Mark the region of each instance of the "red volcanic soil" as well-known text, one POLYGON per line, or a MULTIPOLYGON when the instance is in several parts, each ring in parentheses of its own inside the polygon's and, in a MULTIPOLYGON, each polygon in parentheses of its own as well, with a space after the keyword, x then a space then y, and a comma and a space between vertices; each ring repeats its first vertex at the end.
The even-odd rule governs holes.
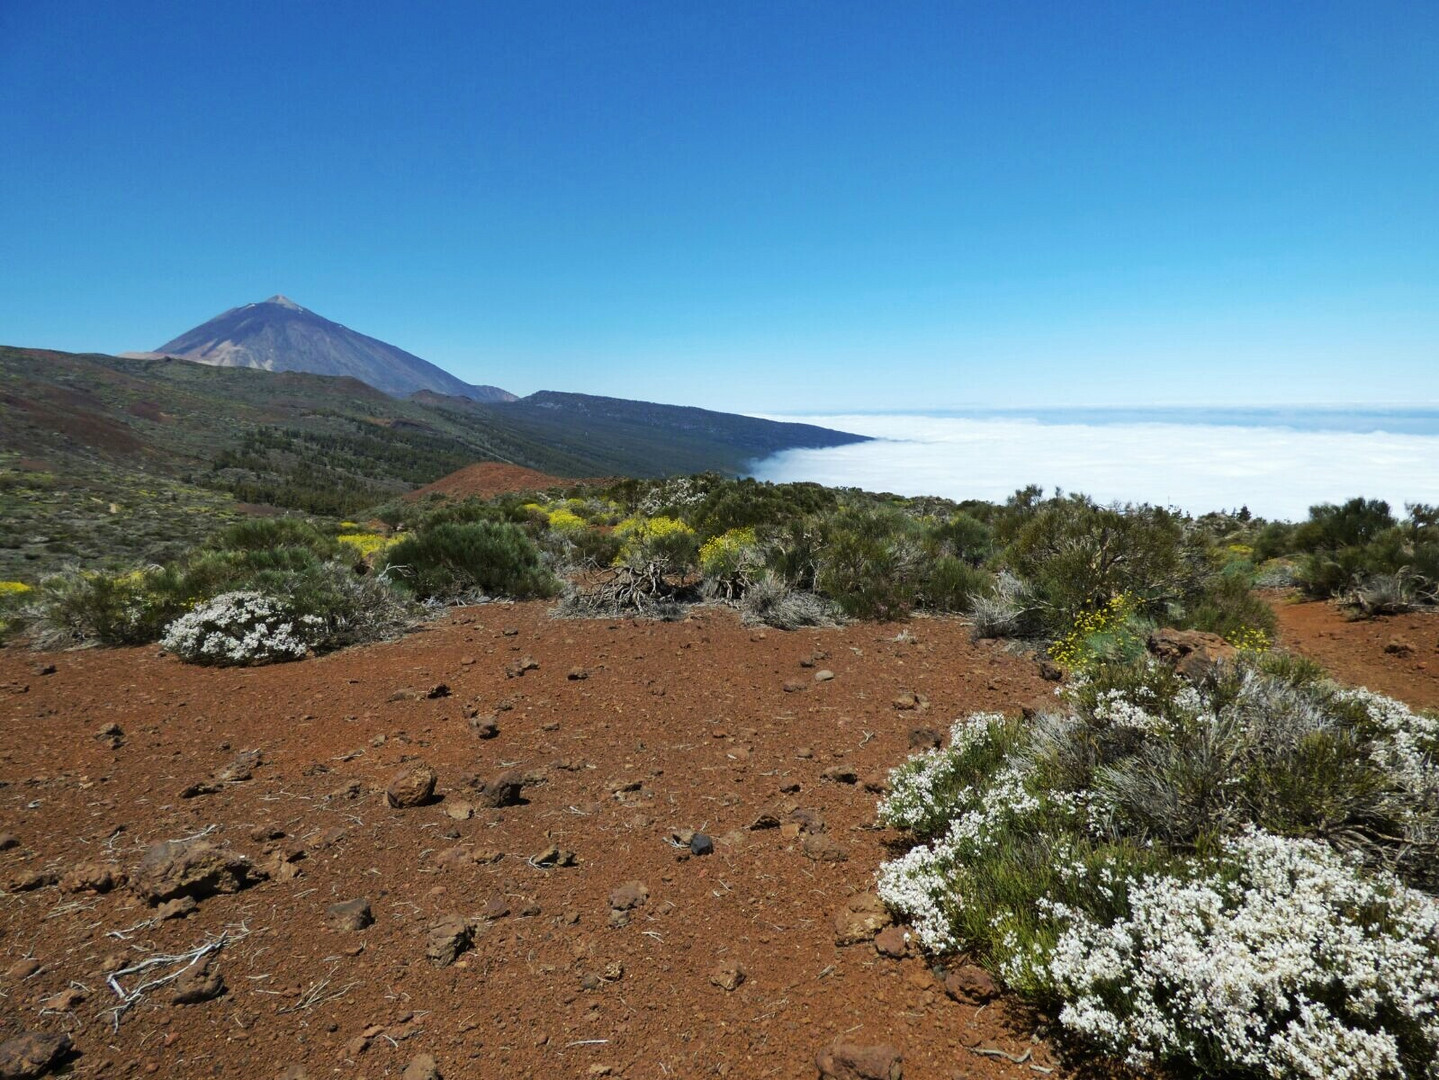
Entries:
MULTIPOLYGON (((833 915, 869 888, 895 834, 873 828, 876 797, 862 782, 906 758, 912 728, 939 729, 972 709, 1012 709, 1053 694, 1033 660, 970 638, 963 623, 938 619, 830 630, 752 631, 725 610, 700 610, 681 623, 553 620, 542 603, 461 608, 403 640, 268 668, 212 669, 184 665, 153 647, 44 654, 0 648, 0 829, 16 841, 0 854, 0 1042, 28 1029, 71 1035, 76 1076, 396 1077, 420 1054, 433 1055, 444 1077, 814 1077, 816 1052, 838 1036, 899 1048, 908 1080, 972 1077, 1069 1076, 1043 1035, 1044 1021, 1007 996, 984 1005, 948 996, 922 957, 885 958, 870 941, 838 947, 833 915), (193 838, 248 858, 267 879, 203 898, 187 917, 165 918, 138 894, 142 860, 157 842, 193 838), (118 1018, 109 973, 217 942, 207 975, 151 986, 118 1018), (397 773, 425 764, 439 777, 434 802, 402 809, 387 805, 386 789, 397 773), (466 774, 489 780, 511 769, 525 778, 522 804, 488 809, 466 774), (474 944, 445 967, 428 958, 432 931, 452 915, 474 944), (327 908, 363 898, 374 924, 359 930, 333 929, 327 908), (628 882, 643 882, 647 900, 612 925, 612 895, 628 882), (178 988, 219 974, 224 992, 194 1004, 175 1003, 178 988), (696 857, 669 841, 682 828, 711 835, 714 853, 696 857), (751 830, 763 810, 777 806, 784 826, 751 830), (244 751, 259 751, 248 772, 223 772, 244 751), (495 737, 477 738, 470 716, 497 724, 495 737), (555 865, 545 851, 573 852, 577 865, 555 865), (132 881, 95 891, 106 870, 132 881), (971 1047, 1010 1054, 1024 1063, 978 1054, 971 1047)), ((182 971, 184 962, 164 962, 117 977, 123 990, 182 971)))
POLYGON ((537 490, 586 482, 558 477, 523 467, 499 462, 479 462, 465 467, 407 494, 405 498, 413 500, 433 492, 456 498, 471 496, 487 498, 512 492, 537 490))
POLYGON ((1364 686, 1418 708, 1439 708, 1439 612, 1422 612, 1355 621, 1346 619, 1344 613, 1332 604, 1319 602, 1300 603, 1277 598, 1272 603, 1279 619, 1278 644, 1321 663, 1333 678, 1347 684, 1364 686))
MULTIPOLYGON (((458 609, 403 640, 255 670, 187 667, 153 647, 46 654, 0 648, 0 834, 0 952, 0 1043, 28 1030, 71 1036, 74 1075, 256 1078, 397 1077, 421 1054, 433 1055, 443 1077, 815 1077, 815 1053, 838 1037, 900 1049, 907 1080, 1073 1076, 1046 1038, 1046 1021, 1007 995, 986 1004, 947 992, 921 956, 884 957, 870 941, 838 946, 833 916, 869 888, 898 836, 873 826, 876 797, 863 783, 906 758, 914 728, 945 730, 958 715, 1052 699, 1034 661, 993 642, 971 643, 966 625, 941 618, 788 633, 744 628, 731 612, 702 608, 680 623, 553 620, 541 602, 458 609), (188 838, 247 858, 265 879, 202 898, 186 916, 167 918, 141 896, 143 862, 155 843, 188 838), (395 809, 385 795, 397 774, 424 766, 438 776, 432 802, 395 809), (491 808, 475 783, 509 773, 524 780, 519 804, 491 808), (173 960, 126 972, 149 959, 181 957, 222 938, 202 978, 173 960), (353 899, 367 902, 373 925, 340 929, 328 908, 353 899), (695 856, 670 841, 685 828, 713 837, 714 854, 695 856), (473 944, 442 966, 429 956, 457 931, 473 944), (644 904, 612 915, 630 882, 643 883, 644 904), (116 1021, 121 990, 176 975, 139 993, 116 1021), (179 988, 218 995, 187 1005, 175 1001, 179 988), (750 829, 771 808, 783 825, 750 829)), ((1351 624, 1325 605, 1279 605, 1282 641, 1344 678, 1425 706, 1439 702, 1434 615, 1351 624)))

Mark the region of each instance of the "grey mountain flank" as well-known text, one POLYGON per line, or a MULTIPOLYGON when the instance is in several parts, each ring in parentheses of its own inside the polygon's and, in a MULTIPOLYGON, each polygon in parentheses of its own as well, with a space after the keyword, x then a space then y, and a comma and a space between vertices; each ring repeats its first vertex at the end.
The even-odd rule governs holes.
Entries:
POLYGON ((516 396, 495 386, 468 384, 418 356, 319 316, 280 294, 263 301, 233 308, 160 346, 153 354, 182 358, 220 367, 241 367, 336 376, 351 376, 394 397, 406 397, 421 390, 481 402, 509 402, 516 396))

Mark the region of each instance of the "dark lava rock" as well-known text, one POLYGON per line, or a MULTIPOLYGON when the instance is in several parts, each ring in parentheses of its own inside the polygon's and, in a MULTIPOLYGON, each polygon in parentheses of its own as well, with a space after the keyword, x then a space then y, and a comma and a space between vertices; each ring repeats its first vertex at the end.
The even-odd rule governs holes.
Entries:
POLYGON ((460 916, 452 914, 443 918, 428 929, 427 936, 427 946, 426 953, 431 962, 440 967, 448 966, 473 945, 473 930, 467 921, 460 916))
POLYGON ((326 910, 325 923, 332 929, 345 932, 356 932, 364 929, 373 924, 374 920, 368 899, 362 897, 329 905, 326 910))
POLYGON ((887 1044, 867 1046, 839 1038, 820 1050, 816 1056, 816 1065, 822 1078, 826 1080, 902 1080, 902 1055, 898 1050, 887 1044))
POLYGON ((515 770, 510 770, 483 781, 475 780, 472 784, 478 805, 488 808, 501 808, 521 804, 524 781, 523 774, 515 770))
POLYGON ((0 1080, 27 1080, 42 1076, 60 1062, 73 1049, 69 1034, 53 1034, 31 1031, 0 1044, 0 1080))
POLYGON ((166 841, 155 844, 147 852, 130 882, 140 897, 152 905, 186 895, 199 899, 218 893, 235 893, 265 877, 247 858, 239 854, 198 839, 187 841, 166 841))
POLYGON ((198 1004, 218 997, 226 991, 223 978, 218 971, 212 970, 208 960, 187 967, 174 982, 173 1003, 179 1005, 198 1004))
POLYGON ((714 850, 714 841, 709 835, 702 833, 695 833, 688 844, 692 854, 698 856, 704 856, 712 854, 714 850))
POLYGON ((437 779, 434 771, 427 766, 419 765, 402 770, 393 777, 386 790, 386 801, 391 808, 408 808, 422 805, 430 801, 434 794, 437 779))

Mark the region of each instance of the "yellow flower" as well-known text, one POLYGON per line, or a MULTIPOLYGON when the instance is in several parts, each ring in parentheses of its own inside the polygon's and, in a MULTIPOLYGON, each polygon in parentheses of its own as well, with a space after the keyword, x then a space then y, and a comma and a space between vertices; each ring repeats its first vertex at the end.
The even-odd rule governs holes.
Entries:
POLYGON ((382 551, 398 542, 399 537, 390 537, 375 533, 346 533, 337 536, 337 540, 357 550, 361 558, 367 558, 373 554, 382 551))
POLYGON ((16 581, 0 581, 0 597, 18 595, 32 591, 32 587, 22 582, 16 581))

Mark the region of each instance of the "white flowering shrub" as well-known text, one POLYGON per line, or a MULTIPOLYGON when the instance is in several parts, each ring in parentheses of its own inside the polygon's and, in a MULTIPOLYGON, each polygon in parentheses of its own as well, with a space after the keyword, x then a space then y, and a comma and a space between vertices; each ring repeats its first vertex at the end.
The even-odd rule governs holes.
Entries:
POLYGON ((1433 896, 1439 871, 1439 721, 1388 698, 1249 662, 1197 687, 1145 663, 1100 669, 1064 692, 1064 710, 1025 723, 986 713, 958 721, 945 748, 916 755, 894 772, 878 811, 882 823, 908 831, 917 844, 879 871, 878 890, 932 952, 973 949, 1012 987, 1055 1010, 1063 1027, 1098 1050, 1138 1066, 1158 1064, 1184 1072, 1280 1078, 1378 1077, 1439 1079, 1439 903, 1433 896))
POLYGON ((1161 875, 1130 882, 1126 915, 1107 923, 1060 904, 1050 908, 1064 930, 1043 958, 1055 992, 1064 1002, 1059 1022, 1134 1065, 1177 1059, 1202 1067, 1211 1062, 1260 1075, 1320 1080, 1433 1077, 1439 1048, 1439 903, 1386 874, 1365 874, 1321 842, 1283 838, 1252 829, 1226 841, 1211 867, 1188 877, 1161 875))
POLYGON ((224 666, 261 664, 301 658, 322 639, 326 621, 315 615, 295 615, 279 600, 254 591, 235 591, 219 595, 169 624, 161 640, 162 648, 189 662, 224 666))

